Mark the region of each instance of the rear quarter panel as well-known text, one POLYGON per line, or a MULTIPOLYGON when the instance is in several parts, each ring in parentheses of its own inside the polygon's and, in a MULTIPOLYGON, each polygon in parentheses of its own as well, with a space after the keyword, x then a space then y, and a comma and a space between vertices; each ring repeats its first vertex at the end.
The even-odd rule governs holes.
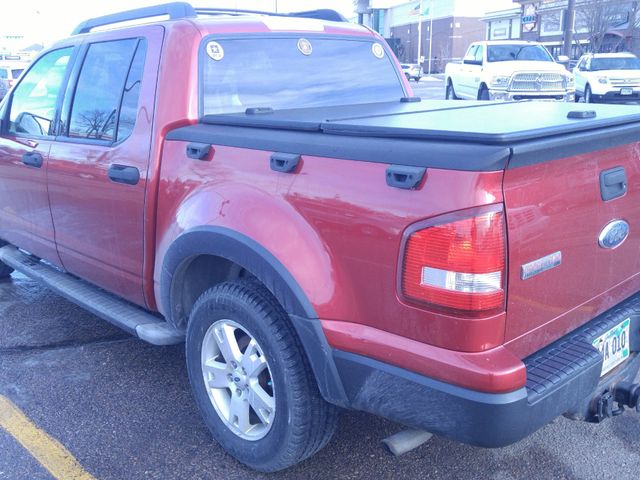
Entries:
POLYGON ((158 206, 158 236, 155 284, 158 293, 162 258, 174 239, 189 228, 206 225, 224 226, 248 236, 270 251, 291 273, 308 297, 319 318, 363 324, 437 346, 466 351, 478 351, 501 344, 504 337, 504 313, 485 319, 457 319, 402 303, 397 297, 396 280, 400 243, 404 230, 414 222, 446 212, 503 201, 501 186, 503 172, 470 172, 430 169, 418 190, 401 190, 385 185, 385 164, 305 156, 294 173, 288 174, 271 171, 269 161, 271 152, 214 145, 208 161, 189 160, 185 154, 187 142, 169 141, 165 145, 158 206))

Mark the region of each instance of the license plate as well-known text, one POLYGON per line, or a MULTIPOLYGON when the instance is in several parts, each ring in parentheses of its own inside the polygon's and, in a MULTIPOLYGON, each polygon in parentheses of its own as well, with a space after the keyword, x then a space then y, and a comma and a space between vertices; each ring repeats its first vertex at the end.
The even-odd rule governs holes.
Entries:
POLYGON ((623 95, 633 95, 633 88, 625 87, 620 89, 620 94, 623 95))
POLYGON ((629 345, 630 319, 628 318, 604 334, 597 338, 592 342, 593 346, 598 349, 603 357, 603 363, 601 376, 603 376, 620 364, 624 362, 630 355, 629 345))

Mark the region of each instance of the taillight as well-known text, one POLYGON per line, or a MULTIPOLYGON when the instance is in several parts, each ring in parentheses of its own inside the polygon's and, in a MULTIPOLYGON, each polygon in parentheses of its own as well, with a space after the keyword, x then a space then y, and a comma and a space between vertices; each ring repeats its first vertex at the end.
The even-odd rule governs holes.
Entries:
POLYGON ((500 208, 491 207, 491 211, 485 211, 463 219, 458 215, 450 222, 426 226, 410 233, 405 243, 401 286, 403 295, 409 300, 431 305, 441 309, 451 310, 458 314, 474 316, 493 313, 504 309, 505 301, 505 228, 503 212, 500 208))

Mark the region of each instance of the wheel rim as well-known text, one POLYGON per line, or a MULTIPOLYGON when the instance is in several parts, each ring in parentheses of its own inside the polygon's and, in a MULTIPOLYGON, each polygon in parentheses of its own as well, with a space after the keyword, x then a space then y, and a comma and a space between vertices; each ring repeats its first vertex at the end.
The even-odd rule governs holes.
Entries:
POLYGON ((222 319, 212 324, 204 335, 201 354, 201 365, 205 387, 215 410, 226 426, 236 435, 246 440, 255 441, 265 437, 270 430, 275 416, 275 392, 269 365, 261 347, 252 335, 243 327, 230 319, 222 319))

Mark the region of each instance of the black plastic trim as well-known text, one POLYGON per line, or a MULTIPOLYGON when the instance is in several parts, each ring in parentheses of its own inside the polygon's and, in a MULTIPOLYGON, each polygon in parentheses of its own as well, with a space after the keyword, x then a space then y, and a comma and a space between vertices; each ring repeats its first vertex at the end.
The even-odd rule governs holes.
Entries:
MULTIPOLYGON (((532 401, 526 388, 504 393, 484 393, 449 384, 362 356, 336 350, 333 355, 351 407, 387 418, 414 428, 418 428, 472 445, 490 448, 507 446, 521 440, 559 416, 573 409, 596 393, 597 385, 597 365, 565 379, 561 385, 532 401)), ((628 378, 627 374, 636 372, 640 363, 640 355, 628 360, 623 370, 616 373, 620 378, 628 378)))
POLYGON ((512 149, 513 154, 507 168, 517 168, 532 165, 549 161, 602 150, 626 144, 635 143, 640 140, 640 123, 631 123, 631 124, 599 129, 571 134, 561 135, 514 145, 512 149))
POLYGON ((72 33, 72 36, 90 32, 94 28, 119 23, 160 16, 167 15, 173 20, 185 18, 190 18, 198 16, 195 10, 189 3, 183 2, 173 2, 160 5, 152 6, 129 10, 99 17, 88 19, 77 26, 72 33))
POLYGON ((203 143, 274 152, 296 152, 302 155, 306 155, 389 164, 468 171, 493 171, 502 170, 506 167, 510 152, 509 148, 501 146, 491 146, 468 143, 362 137, 353 137, 326 135, 320 132, 281 130, 266 128, 256 128, 198 124, 177 129, 168 133, 167 140, 203 143))
POLYGON ((160 283, 160 300, 166 316, 170 318, 170 323, 179 324, 175 320, 175 305, 177 301, 173 292, 176 283, 181 281, 179 277, 179 270, 182 265, 199 255, 212 255, 232 261, 252 274, 264 284, 278 300, 290 317, 306 353, 322 394, 327 401, 340 406, 347 406, 345 393, 333 361, 331 352, 314 309, 302 289, 281 262, 262 246, 245 235, 223 227, 201 226, 184 232, 170 246, 163 261, 160 283))

